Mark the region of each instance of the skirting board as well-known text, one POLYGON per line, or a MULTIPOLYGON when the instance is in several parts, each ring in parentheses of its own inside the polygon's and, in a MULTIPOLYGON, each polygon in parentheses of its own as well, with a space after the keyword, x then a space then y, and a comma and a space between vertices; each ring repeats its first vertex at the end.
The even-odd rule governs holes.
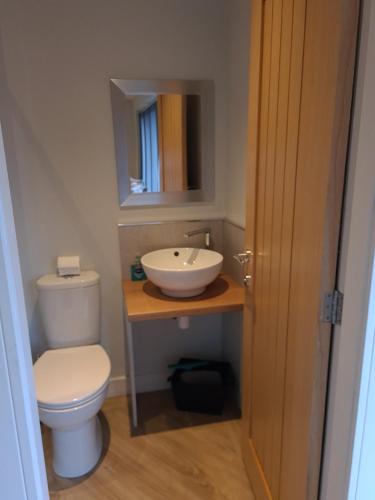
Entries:
POLYGON ((107 398, 123 395, 127 394, 127 380, 124 374, 121 376, 111 377, 109 382, 109 386, 107 396, 107 398))
MULTIPOLYGON (((135 385, 136 383, 136 389, 138 393, 149 392, 167 389, 171 387, 167 379, 170 373, 166 372, 161 374, 149 374, 136 376, 135 385)), ((130 392, 129 385, 129 378, 123 375, 110 378, 109 386, 107 396, 108 398, 123 395, 125 395, 130 392)))

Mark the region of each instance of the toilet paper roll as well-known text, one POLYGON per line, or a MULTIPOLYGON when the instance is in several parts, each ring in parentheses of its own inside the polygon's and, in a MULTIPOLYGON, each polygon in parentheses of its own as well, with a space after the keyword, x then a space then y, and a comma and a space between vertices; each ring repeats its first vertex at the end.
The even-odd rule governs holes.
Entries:
POLYGON ((57 259, 57 272, 59 276, 65 276, 80 275, 80 256, 59 256, 57 259))

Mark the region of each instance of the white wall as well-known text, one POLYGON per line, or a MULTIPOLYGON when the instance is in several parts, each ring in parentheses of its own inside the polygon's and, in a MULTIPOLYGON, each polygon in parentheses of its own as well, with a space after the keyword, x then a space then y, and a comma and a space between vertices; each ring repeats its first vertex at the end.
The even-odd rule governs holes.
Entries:
POLYGON ((241 218, 244 196, 242 179, 243 167, 242 155, 244 114, 243 101, 237 94, 244 89, 244 78, 247 59, 241 65, 241 54, 248 37, 241 34, 247 25, 246 0, 234 0, 235 23, 228 25, 228 9, 233 3, 225 0, 136 0, 81 0, 64 2, 11 0, 0 0, 0 30, 2 41, 0 68, 2 78, 0 95, 6 131, 5 136, 21 261, 34 355, 45 349, 36 302, 35 279, 42 274, 54 270, 56 256, 63 254, 81 254, 82 267, 96 269, 102 276, 102 343, 110 354, 114 375, 122 375, 124 368, 121 280, 117 223, 146 220, 212 218, 224 216, 227 200, 234 218, 241 218), (109 83, 109 78, 170 78, 213 79, 215 83, 215 143, 216 197, 214 203, 206 205, 120 210, 118 204, 109 83), (228 107, 233 104, 228 98, 228 68, 236 72, 230 83, 237 111, 231 113, 235 138, 232 142, 232 160, 228 163, 228 107), (233 33, 240 44, 238 55, 233 47, 229 52, 229 38, 233 33), (235 62, 229 66, 229 54, 235 55, 235 62), (225 196, 228 178, 229 198, 225 196))
MULTIPOLYGON (((109 78, 198 78, 215 80, 216 100, 216 164, 217 170, 216 203, 204 209, 205 214, 223 213, 222 171, 225 164, 225 120, 226 112, 225 47, 223 1, 211 0, 197 0, 125 1, 80 0, 73 2, 3 0, 1 4, 0 27, 2 37, 7 100, 11 107, 12 127, 6 122, 8 152, 17 231, 19 240, 34 353, 42 348, 39 338, 40 327, 35 306, 34 280, 37 276, 54 269, 56 255, 80 253, 84 267, 97 269, 102 277, 103 343, 110 353, 114 374, 123 373, 122 313, 117 225, 118 220, 151 219, 149 210, 129 210, 121 213, 118 207, 109 86, 109 78)), ((195 218, 201 215, 202 208, 173 208, 173 217, 195 218)), ((172 215, 170 209, 151 210, 152 217, 159 218, 172 215)))
POLYGON ((228 146, 228 152, 226 168, 226 217, 231 221, 244 227, 245 223, 246 183, 247 151, 247 123, 249 54, 250 32, 250 0, 233 0, 225 3, 228 12, 229 32, 229 38, 228 73, 229 77, 228 86, 228 126, 227 130, 228 146))

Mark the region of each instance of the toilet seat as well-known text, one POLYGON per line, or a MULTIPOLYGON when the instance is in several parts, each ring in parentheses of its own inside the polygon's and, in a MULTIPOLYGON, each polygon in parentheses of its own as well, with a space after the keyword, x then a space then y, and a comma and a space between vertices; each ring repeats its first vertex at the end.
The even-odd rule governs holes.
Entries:
POLYGON ((77 347, 48 350, 34 363, 34 375, 38 404, 40 408, 55 410, 72 408, 86 403, 97 397, 107 386, 110 373, 110 361, 106 352, 100 345, 90 345, 77 347))

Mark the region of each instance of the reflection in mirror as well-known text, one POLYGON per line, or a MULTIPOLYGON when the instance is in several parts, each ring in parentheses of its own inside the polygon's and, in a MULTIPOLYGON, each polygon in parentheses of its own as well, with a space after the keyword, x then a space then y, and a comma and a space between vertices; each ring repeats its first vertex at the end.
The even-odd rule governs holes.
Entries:
POLYGON ((111 80, 111 95, 115 140, 120 202, 120 206, 176 203, 196 201, 208 201, 212 199, 214 187, 213 162, 213 89, 212 82, 202 81, 157 81, 111 80))
POLYGON ((133 123, 134 128, 133 135, 135 139, 129 146, 134 148, 134 157, 139 156, 133 162, 133 170, 130 176, 130 191, 134 193, 180 191, 200 188, 200 165, 201 161, 200 144, 200 96, 171 94, 165 95, 125 96, 129 103, 128 108, 130 112, 129 123, 133 123))

